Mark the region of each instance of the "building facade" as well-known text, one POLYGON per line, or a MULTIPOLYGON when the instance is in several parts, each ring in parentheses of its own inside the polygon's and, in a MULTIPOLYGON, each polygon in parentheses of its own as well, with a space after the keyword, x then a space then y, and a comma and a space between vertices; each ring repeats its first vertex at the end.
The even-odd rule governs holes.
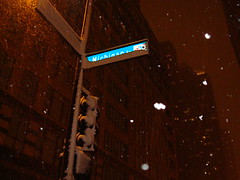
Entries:
POLYGON ((172 85, 174 88, 176 96, 173 96, 175 120, 175 124, 178 128, 176 133, 177 139, 177 151, 179 171, 179 179, 184 180, 191 179, 194 175, 196 180, 209 179, 224 180, 228 179, 226 168, 227 161, 224 152, 223 145, 224 147, 223 135, 219 125, 216 106, 211 86, 211 80, 207 73, 194 71, 183 63, 179 68, 178 72, 173 76, 172 85))
MULTIPOLYGON (((97 138, 97 147, 92 164, 91 179, 102 180, 116 179, 120 180, 155 179, 177 180, 178 176, 175 141, 175 132, 173 128, 171 104, 168 97, 170 91, 167 81, 163 59, 159 53, 160 46, 140 12, 135 1, 95 0, 93 6, 89 37, 87 47, 88 52, 96 51, 122 44, 145 38, 149 38, 150 50, 150 55, 101 67, 85 70, 83 84, 85 88, 100 99, 99 104, 101 116, 98 121, 100 128, 97 138), (167 105, 167 109, 163 111, 156 110, 152 105, 156 102, 161 102, 167 105), (149 164, 149 169, 145 171, 140 167, 145 164, 149 164)), ((0 20, 1 27, 0 60, 1 65, 0 74, 0 142, 1 150, 0 161, 1 176, 5 179, 30 179, 57 179, 61 168, 59 155, 63 150, 64 140, 67 136, 70 125, 72 102, 76 77, 76 70, 80 58, 78 54, 47 20, 36 9, 37 0, 29 1, 17 1, 10 0, 1 2, 0 9, 2 16, 0 20)), ((85 1, 69 1, 49 0, 78 35, 81 33, 82 24, 84 13, 85 1)))
POLYGON ((222 0, 223 7, 225 14, 225 16, 229 31, 229 36, 231 40, 232 45, 234 49, 236 57, 238 61, 239 66, 240 64, 240 39, 239 41, 240 33, 240 24, 239 26, 240 20, 240 11, 239 13, 240 1, 238 0, 230 0, 232 1, 226 0, 222 0))

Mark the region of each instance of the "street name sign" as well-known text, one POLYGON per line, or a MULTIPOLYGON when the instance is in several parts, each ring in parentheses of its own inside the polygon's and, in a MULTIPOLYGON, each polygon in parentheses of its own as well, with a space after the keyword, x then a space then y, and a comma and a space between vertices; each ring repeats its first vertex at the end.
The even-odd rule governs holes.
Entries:
POLYGON ((86 53, 86 57, 83 61, 82 68, 86 69, 90 68, 107 64, 116 62, 126 60, 144 55, 147 55, 149 52, 148 44, 148 40, 146 39, 142 39, 144 40, 141 40, 129 43, 111 48, 104 50, 87 54, 86 53))

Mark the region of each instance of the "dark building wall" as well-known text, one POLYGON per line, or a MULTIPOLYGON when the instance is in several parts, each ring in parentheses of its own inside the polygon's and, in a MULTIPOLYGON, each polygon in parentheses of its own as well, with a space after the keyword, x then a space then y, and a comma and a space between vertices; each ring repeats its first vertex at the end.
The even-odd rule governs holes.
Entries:
MULTIPOLYGON (((125 2, 114 2, 108 1, 108 9, 104 8, 104 4, 99 2, 95 4, 92 20, 103 26, 98 27, 92 26, 90 29, 90 34, 88 48, 90 52, 110 47, 113 45, 121 45, 123 40, 129 42, 148 37, 151 44, 150 57, 141 57, 127 61, 102 67, 95 68, 97 72, 103 72, 103 80, 98 81, 98 76, 95 77, 95 82, 89 79, 85 79, 84 86, 88 85, 91 92, 95 91, 105 97, 105 101, 102 105, 102 113, 100 134, 105 134, 106 140, 99 137, 98 146, 98 150, 114 158, 115 161, 121 162, 117 166, 120 172, 113 172, 111 176, 107 172, 111 171, 111 166, 104 162, 106 156, 98 156, 98 161, 103 163, 103 168, 100 162, 96 171, 103 173, 103 179, 112 178, 119 174, 127 174, 129 179, 156 179, 159 177, 177 179, 177 169, 176 164, 175 151, 170 152, 167 146, 167 138, 174 145, 174 135, 167 135, 167 126, 160 121, 169 121, 171 117, 163 114, 159 114, 153 108, 154 101, 158 99, 166 101, 162 93, 156 89, 163 86, 159 82, 164 81, 159 72, 160 56, 158 52, 158 44, 154 36, 152 35, 150 30, 145 28, 147 25, 134 3, 125 2), (111 136, 114 136, 115 141, 120 140, 128 150, 127 158, 119 156, 110 149, 111 146, 115 146, 116 142, 111 145, 111 136), (118 111, 126 122, 123 128, 116 122, 108 116, 111 107, 118 111), (146 172, 141 171, 141 165, 144 161, 150 164, 150 170, 146 172), (167 137, 161 135, 161 129, 167 137), (95 29, 101 29, 100 33, 95 29), (129 173, 129 167, 133 173, 129 173), (132 119, 134 123, 128 121, 132 119), (169 164, 171 162, 171 169, 169 164)), ((89 72, 85 70, 85 77, 90 77, 94 69, 89 72)), ((100 178, 101 174, 96 177, 100 178)))
MULTIPOLYGON (((92 169, 92 179, 111 179, 115 178, 124 179, 163 179, 178 180, 175 150, 175 138, 171 120, 171 109, 165 97, 169 89, 165 82, 164 66, 160 66, 162 59, 158 52, 159 45, 134 2, 128 1, 93 1, 93 11, 87 50, 89 52, 95 51, 149 37, 150 47, 150 55, 106 66, 91 69, 84 72, 84 87, 100 98, 99 105, 101 109, 101 118, 99 119, 100 129, 97 139, 98 144, 92 169), (161 113, 152 107, 156 100, 167 104, 168 109, 161 113), (150 165, 149 171, 142 171, 141 166, 144 162, 150 165), (134 123, 129 122, 133 119, 134 123)), ((63 139, 66 138, 69 125, 69 116, 71 108, 76 67, 79 56, 56 30, 36 9, 36 1, 1 1, 0 10, 2 16, 0 20, 1 27, 0 40, 0 60, 1 65, 0 74, 1 87, 0 92, 0 113, 1 177, 8 179, 57 179, 59 168, 59 155, 62 151, 63 139)), ((50 1, 59 12, 71 26, 77 34, 81 34, 81 30, 85 1, 61 1, 54 0, 50 1)))
POLYGON ((175 124, 178 128, 176 133, 177 141, 177 149, 179 172, 179 179, 185 179, 183 180, 191 179, 194 175, 196 179, 215 179, 224 180, 228 178, 226 170, 226 165, 227 161, 225 158, 223 146, 224 146, 224 141, 222 137, 222 133, 219 127, 217 112, 211 86, 211 80, 207 73, 203 72, 194 72, 192 69, 185 65, 180 65, 176 74, 172 78, 172 85, 174 93, 173 100, 174 104, 175 124))
POLYGON ((58 34, 54 28, 43 19, 35 9, 36 5, 36 1, 2 1, 0 9, 2 16, 0 19, 1 23, 1 31, 0 35, 1 41, 1 110, 1 150, 4 150, 1 154, 1 166, 5 166, 0 170, 9 169, 0 173, 8 179, 18 179, 19 176, 22 179, 55 179, 57 175, 59 160, 58 155, 62 151, 63 141, 66 135, 66 128, 68 125, 68 115, 70 111, 75 63, 76 65, 77 55, 63 38, 58 34), (7 174, 8 170, 16 173, 7 174))
POLYGON ((239 12, 240 5, 240 1, 238 0, 230 0, 232 1, 226 0, 222 0, 223 8, 225 13, 226 21, 228 25, 229 32, 229 36, 231 40, 239 65, 240 65, 240 27, 240 10, 239 12))

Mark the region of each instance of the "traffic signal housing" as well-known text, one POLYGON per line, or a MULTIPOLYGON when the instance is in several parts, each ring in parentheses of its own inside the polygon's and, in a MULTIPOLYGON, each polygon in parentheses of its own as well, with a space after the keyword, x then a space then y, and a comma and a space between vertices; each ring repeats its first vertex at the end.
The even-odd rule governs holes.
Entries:
POLYGON ((82 96, 82 98, 80 100, 80 114, 78 118, 78 132, 76 136, 76 144, 80 150, 85 151, 94 151, 94 141, 96 133, 96 121, 98 114, 98 109, 97 102, 98 98, 94 96, 88 95, 86 96, 82 96))

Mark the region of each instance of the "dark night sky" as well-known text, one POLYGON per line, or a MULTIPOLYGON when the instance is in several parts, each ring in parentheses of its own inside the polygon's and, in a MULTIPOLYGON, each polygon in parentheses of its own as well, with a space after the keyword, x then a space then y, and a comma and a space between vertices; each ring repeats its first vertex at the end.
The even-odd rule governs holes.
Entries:
POLYGON ((159 41, 171 40, 177 51, 178 61, 179 63, 184 62, 190 66, 194 70, 201 70, 209 73, 212 81, 213 90, 216 102, 217 109, 221 127, 230 131, 231 138, 234 140, 235 152, 235 159, 237 163, 238 172, 240 178, 240 109, 240 70, 229 38, 229 34, 221 1, 219 0, 141 0, 141 9, 148 22, 159 41), (210 39, 205 38, 205 32, 211 35, 210 39))

